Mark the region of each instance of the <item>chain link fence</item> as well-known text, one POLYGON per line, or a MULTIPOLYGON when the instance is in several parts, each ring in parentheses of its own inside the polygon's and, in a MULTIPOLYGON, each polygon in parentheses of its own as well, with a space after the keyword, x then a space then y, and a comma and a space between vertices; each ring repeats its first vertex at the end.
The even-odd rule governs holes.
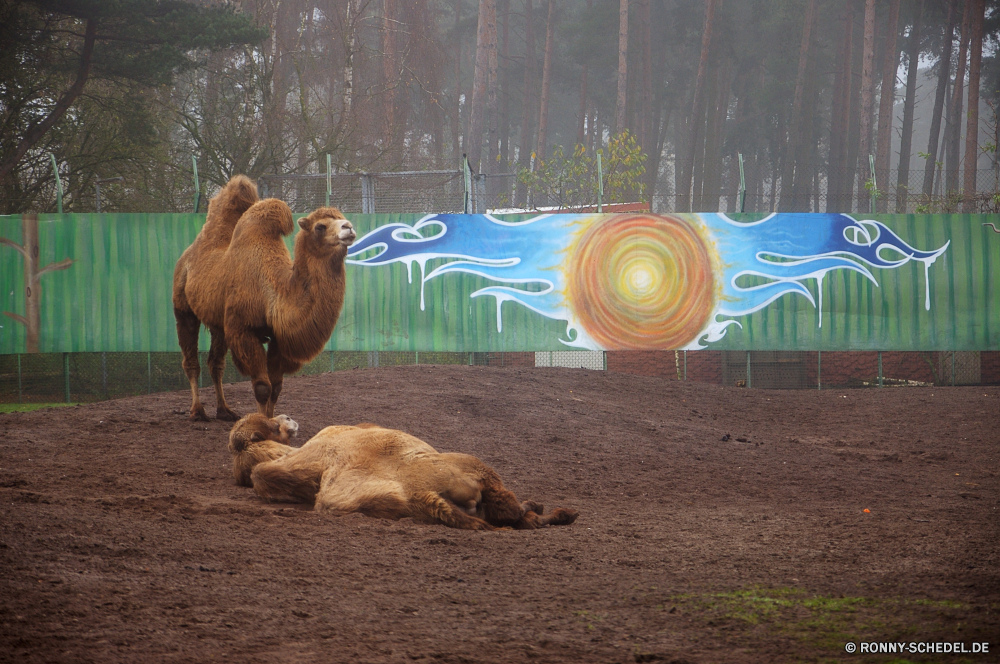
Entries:
POLYGON ((483 213, 494 210, 509 208, 514 197, 515 175, 510 173, 465 175, 461 170, 443 171, 421 171, 329 174, 283 175, 262 175, 257 182, 260 196, 283 199, 295 213, 307 213, 321 206, 332 205, 347 213, 483 213))
POLYGON ((997 168, 977 169, 975 173, 977 193, 967 201, 961 190, 967 174, 964 170, 950 176, 940 169, 936 169, 929 193, 923 194, 924 169, 909 169, 902 185, 899 169, 892 169, 878 176, 872 185, 870 171, 840 170, 822 168, 815 170, 807 183, 798 182, 794 191, 785 191, 780 173, 770 164, 744 164, 745 193, 741 193, 739 165, 734 158, 726 158, 711 178, 712 182, 692 182, 689 190, 684 192, 678 182, 675 158, 668 155, 660 164, 659 179, 652 197, 652 210, 656 213, 683 212, 748 212, 752 213, 793 212, 868 214, 872 212, 872 192, 876 193, 874 204, 875 213, 967 213, 1000 214, 1000 172, 997 168))
MULTIPOLYGON (((440 352, 344 351, 323 352, 296 375, 312 375, 324 372, 396 366, 436 364, 506 367, 555 367, 610 371, 718 384, 733 387, 765 389, 822 389, 981 385, 1000 385, 1000 351, 902 351, 898 352, 856 351, 793 352, 789 351, 607 351, 478 352, 466 353, 440 352)), ((188 390, 188 381, 181 367, 181 353, 65 353, 0 355, 0 403, 70 403, 91 402, 167 391, 188 390)), ((229 383, 246 381, 228 361, 223 381, 229 383)), ((201 385, 211 385, 203 352, 201 385)))

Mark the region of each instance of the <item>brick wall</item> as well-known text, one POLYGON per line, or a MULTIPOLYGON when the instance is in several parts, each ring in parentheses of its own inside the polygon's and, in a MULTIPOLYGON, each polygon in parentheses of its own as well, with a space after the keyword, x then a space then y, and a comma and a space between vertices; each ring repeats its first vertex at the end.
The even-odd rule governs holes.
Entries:
POLYGON ((606 354, 607 368, 609 372, 625 373, 648 376, 658 376, 670 378, 678 378, 678 372, 676 356, 675 351, 608 351, 606 354))

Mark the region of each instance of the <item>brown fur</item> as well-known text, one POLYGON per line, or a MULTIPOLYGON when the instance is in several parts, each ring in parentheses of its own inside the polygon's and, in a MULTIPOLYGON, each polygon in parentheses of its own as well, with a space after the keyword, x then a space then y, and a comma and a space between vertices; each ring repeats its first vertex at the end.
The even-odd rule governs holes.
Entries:
POLYGON ((253 467, 262 462, 277 459, 295 449, 289 446, 290 439, 296 436, 298 429, 298 424, 283 414, 272 419, 260 414, 251 414, 239 420, 230 432, 229 449, 234 458, 233 474, 237 484, 249 487, 253 485, 250 478, 253 467))
POLYGON ((197 391, 200 366, 197 347, 200 325, 204 324, 211 334, 211 345, 207 363, 214 383, 217 401, 217 418, 234 422, 239 417, 226 405, 222 385, 222 377, 225 367, 226 346, 224 336, 222 309, 223 291, 219 286, 224 270, 225 256, 238 221, 245 211, 258 201, 257 187, 249 178, 240 175, 232 178, 209 203, 206 222, 194 241, 183 253, 176 264, 173 279, 173 303, 179 342, 183 355, 183 367, 190 383, 192 394, 191 420, 208 420, 197 391))
MULTIPOLYGON (((185 356, 184 368, 190 380, 193 397, 191 419, 207 419, 197 395, 197 335, 199 322, 206 325, 213 335, 209 359, 216 385, 220 419, 238 419, 222 400, 221 376, 227 349, 240 373, 251 378, 259 413, 271 417, 281 389, 284 375, 298 370, 320 352, 335 327, 343 303, 345 284, 344 258, 356 235, 350 222, 335 208, 321 208, 299 221, 300 231, 296 239, 294 264, 282 238, 294 229, 291 212, 285 203, 273 198, 251 204, 228 233, 208 232, 212 213, 201 234, 179 260, 174 279, 174 302, 179 340, 185 356)), ((229 196, 238 199, 230 183, 213 201, 229 196)))
POLYGON ((401 431, 382 428, 368 423, 358 426, 333 426, 325 428, 299 448, 289 448, 276 437, 280 427, 276 419, 260 421, 260 415, 251 415, 237 423, 231 435, 230 449, 234 459, 234 474, 243 474, 250 467, 250 480, 256 493, 267 501, 314 503, 314 509, 341 514, 357 512, 376 517, 394 519, 409 517, 422 522, 440 524, 460 529, 491 530, 499 528, 533 529, 549 525, 566 525, 575 522, 577 511, 559 508, 545 515, 543 505, 528 501, 519 504, 515 495, 505 488, 496 472, 476 457, 457 453, 440 453, 423 441, 401 431), (260 432, 271 431, 271 438, 258 442, 257 447, 244 449, 232 443, 234 436, 245 438, 247 430, 260 432))

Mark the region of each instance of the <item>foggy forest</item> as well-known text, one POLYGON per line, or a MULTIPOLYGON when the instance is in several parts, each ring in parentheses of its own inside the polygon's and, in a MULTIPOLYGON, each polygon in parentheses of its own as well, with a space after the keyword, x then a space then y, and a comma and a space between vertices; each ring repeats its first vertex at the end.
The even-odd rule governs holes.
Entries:
MULTIPOLYGON (((58 171, 65 212, 188 212, 236 173, 271 182, 323 183, 328 170, 337 177, 421 171, 468 173, 487 183, 485 210, 575 209, 596 203, 648 203, 654 212, 1000 212, 1000 174, 997 170, 1000 2, 989 0, 250 0, 229 3, 138 0, 0 0, 0 214, 56 211, 58 171)), ((292 207, 308 213, 308 196, 292 207)))

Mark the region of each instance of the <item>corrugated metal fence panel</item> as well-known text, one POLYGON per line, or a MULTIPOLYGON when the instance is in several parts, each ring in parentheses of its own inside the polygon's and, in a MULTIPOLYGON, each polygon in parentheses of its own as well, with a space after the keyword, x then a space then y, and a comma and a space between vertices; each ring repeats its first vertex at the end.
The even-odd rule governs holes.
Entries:
POLYGON ((724 339, 710 346, 716 350, 988 350, 1000 347, 1000 236, 983 226, 984 215, 878 215, 870 218, 877 219, 920 248, 950 246, 927 270, 918 260, 896 269, 871 269, 878 286, 857 272, 845 270, 830 272, 822 282, 822 293, 813 279, 806 282, 815 300, 822 303, 821 311, 801 296, 783 296, 762 310, 738 319, 743 329, 731 325, 724 339), (929 294, 930 309, 925 308, 929 294))
MULTIPOLYGON (((709 346, 719 350, 1000 350, 1000 238, 982 223, 994 219, 977 215, 886 215, 875 217, 921 249, 951 245, 927 270, 916 260, 896 269, 871 269, 879 285, 848 269, 830 272, 817 287, 815 280, 804 280, 820 309, 800 295, 783 296, 761 310, 738 319, 742 327, 731 326, 723 339, 709 346)), ((178 350, 171 300, 172 273, 176 260, 200 230, 205 215, 185 214, 38 215, 40 268, 71 258, 72 267, 41 274, 41 352, 172 351, 178 350)), ((546 318, 514 302, 503 303, 503 333, 497 331, 497 303, 493 297, 471 297, 476 290, 495 283, 471 274, 449 274, 425 283, 421 310, 419 265, 395 264, 377 267, 349 266, 344 310, 326 350, 462 351, 563 351, 567 323, 546 318)), ((24 315, 24 262, 13 247, 0 245, 0 311, 24 315)), ((0 354, 25 353, 26 334, 22 324, 6 316, 0 319, 0 354)), ((421 214, 351 215, 360 235, 391 222, 414 224, 421 214)), ((21 217, 0 217, 0 236, 15 244, 23 243, 21 217)), ((744 215, 739 221, 759 220, 760 215, 744 215)), ((208 334, 202 334, 202 349, 208 349, 208 334)))

